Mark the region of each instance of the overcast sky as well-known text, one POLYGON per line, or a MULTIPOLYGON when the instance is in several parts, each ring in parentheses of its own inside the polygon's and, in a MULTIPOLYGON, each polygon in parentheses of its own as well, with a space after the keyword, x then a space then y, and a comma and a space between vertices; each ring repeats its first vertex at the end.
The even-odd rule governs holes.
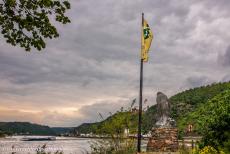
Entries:
POLYGON ((170 97, 178 92, 190 88, 211 83, 230 80, 230 0, 224 0, 109 0, 71 0, 72 7, 68 14, 72 22, 67 25, 57 25, 60 34, 60 38, 47 41, 47 48, 40 52, 34 50, 28 53, 18 47, 14 47, 6 43, 2 36, 0 42, 0 121, 26 121, 53 126, 76 126, 84 122, 95 122, 100 120, 98 113, 106 117, 110 112, 114 113, 118 108, 129 106, 134 98, 138 98, 139 93, 139 65, 140 43, 141 12, 145 12, 145 18, 148 22, 154 34, 154 39, 151 48, 149 62, 144 64, 144 98, 148 99, 147 105, 154 105, 157 91, 161 91, 170 97))

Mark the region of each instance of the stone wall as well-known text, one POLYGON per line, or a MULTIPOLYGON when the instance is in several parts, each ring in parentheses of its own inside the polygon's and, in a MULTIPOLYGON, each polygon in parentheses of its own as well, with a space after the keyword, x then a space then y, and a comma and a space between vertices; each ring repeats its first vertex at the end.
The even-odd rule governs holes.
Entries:
POLYGON ((151 133, 152 133, 150 138, 149 139, 147 146, 147 151, 160 152, 174 152, 178 150, 178 130, 175 128, 153 128, 151 133))

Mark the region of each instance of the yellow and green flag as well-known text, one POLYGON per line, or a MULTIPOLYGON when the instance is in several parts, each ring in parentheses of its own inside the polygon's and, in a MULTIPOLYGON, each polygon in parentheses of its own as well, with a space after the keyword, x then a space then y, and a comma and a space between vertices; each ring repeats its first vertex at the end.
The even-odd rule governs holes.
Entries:
POLYGON ((149 49, 150 48, 153 37, 153 34, 146 20, 145 19, 142 26, 141 47, 141 57, 143 60, 143 62, 147 62, 149 57, 148 55, 149 49))

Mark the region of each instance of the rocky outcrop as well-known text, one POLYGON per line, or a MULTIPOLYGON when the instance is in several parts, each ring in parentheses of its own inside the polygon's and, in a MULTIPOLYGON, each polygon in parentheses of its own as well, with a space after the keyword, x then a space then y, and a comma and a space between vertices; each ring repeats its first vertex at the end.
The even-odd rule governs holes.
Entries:
POLYGON ((156 127, 173 127, 177 124, 175 124, 175 120, 173 120, 170 116, 171 105, 169 101, 167 96, 163 93, 158 91, 156 100, 157 104, 157 114, 156 112, 157 122, 155 124, 156 127))

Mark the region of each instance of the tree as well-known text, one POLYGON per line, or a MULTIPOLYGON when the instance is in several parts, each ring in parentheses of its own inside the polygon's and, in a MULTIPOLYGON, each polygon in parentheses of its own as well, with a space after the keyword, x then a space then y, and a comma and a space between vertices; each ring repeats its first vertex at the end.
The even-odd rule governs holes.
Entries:
POLYGON ((230 131, 229 133, 230 127, 230 90, 226 90, 218 95, 212 99, 204 106, 203 110, 200 110, 200 115, 199 119, 202 130, 203 136, 203 143, 205 146, 210 145, 218 149, 219 147, 226 148, 226 151, 230 152, 230 131))
POLYGON ((68 1, 56 0, 0 0, 0 25, 2 30, 1 32, 6 40, 6 42, 14 46, 19 45, 27 51, 30 51, 32 46, 38 50, 44 49, 46 45, 45 40, 47 38, 51 39, 60 36, 56 28, 50 21, 53 16, 57 22, 64 24, 70 23, 70 19, 65 15, 66 10, 70 9, 70 4, 68 1))

